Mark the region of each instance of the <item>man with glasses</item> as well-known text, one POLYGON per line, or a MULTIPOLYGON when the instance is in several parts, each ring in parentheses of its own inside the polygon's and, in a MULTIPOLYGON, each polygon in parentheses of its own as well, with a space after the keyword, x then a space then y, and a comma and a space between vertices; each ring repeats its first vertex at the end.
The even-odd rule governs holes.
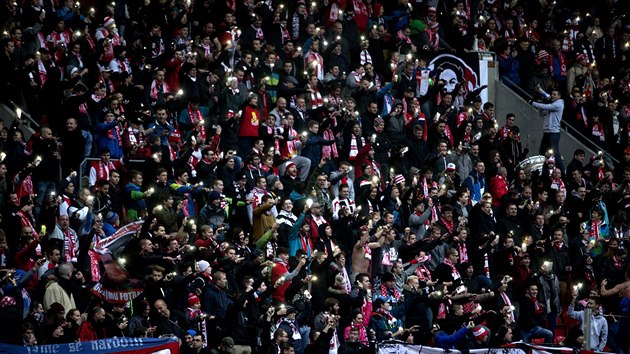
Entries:
POLYGON ((281 353, 281 349, 288 341, 289 337, 287 332, 281 329, 277 329, 274 333, 273 337, 273 341, 270 346, 267 352, 267 354, 279 354, 281 353))

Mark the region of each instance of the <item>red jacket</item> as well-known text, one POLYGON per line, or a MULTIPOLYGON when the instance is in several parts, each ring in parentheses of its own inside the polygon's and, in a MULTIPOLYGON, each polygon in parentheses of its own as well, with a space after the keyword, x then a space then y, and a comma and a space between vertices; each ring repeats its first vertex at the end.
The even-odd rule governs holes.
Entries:
POLYGON ((245 109, 243 114, 241 118, 239 136, 244 137, 258 137, 258 129, 260 125, 261 121, 261 114, 259 110, 255 107, 248 105, 245 109))
MULTIPOLYGON (((278 279, 288 273, 290 273, 286 265, 282 262, 276 261, 271 274, 271 283, 275 284, 278 279)), ((285 302, 285 292, 291 284, 291 280, 287 280, 283 284, 276 288, 273 294, 274 299, 280 302, 285 302)))
POLYGON ((501 198, 508 193, 509 188, 508 187, 508 183, 505 177, 497 175, 490 180, 490 192, 492 196, 492 204, 495 206, 500 206, 501 202, 501 198))
POLYGON ((95 329, 90 321, 84 321, 77 331, 77 335, 80 342, 84 342, 96 340, 101 339, 105 339, 106 337, 104 328, 95 329))

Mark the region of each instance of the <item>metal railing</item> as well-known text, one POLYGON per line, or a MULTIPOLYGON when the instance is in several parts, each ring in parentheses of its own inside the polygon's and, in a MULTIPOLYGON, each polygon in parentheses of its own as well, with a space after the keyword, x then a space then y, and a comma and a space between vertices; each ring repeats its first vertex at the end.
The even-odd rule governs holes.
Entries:
POLYGON ((8 108, 12 110, 16 119, 20 120, 21 123, 27 127, 33 130, 38 130, 40 126, 38 122, 31 117, 28 113, 22 110, 22 108, 13 101, 9 99, 4 99, 5 103, 6 103, 8 108))
MULTIPOLYGON (((597 144, 584 135, 574 127, 562 120, 561 123, 561 128, 564 132, 573 136, 590 151, 596 153, 602 152, 607 164, 613 163, 618 165, 619 161, 602 147, 597 144)), ((532 95, 507 78, 501 77, 500 80, 509 88, 520 96, 526 102, 534 97, 532 95)))

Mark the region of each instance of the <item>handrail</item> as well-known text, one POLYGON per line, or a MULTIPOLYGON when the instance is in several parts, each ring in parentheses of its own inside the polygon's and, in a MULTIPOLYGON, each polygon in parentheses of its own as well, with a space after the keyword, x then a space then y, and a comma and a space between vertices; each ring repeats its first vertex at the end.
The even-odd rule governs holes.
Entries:
MULTIPOLYGON (((81 162, 78 173, 78 177, 79 185, 84 188, 83 181, 84 173, 86 170, 86 163, 89 161, 100 161, 100 158, 91 157, 87 157, 81 162)), ((146 161, 144 160, 137 160, 133 159, 135 160, 127 160, 127 162, 136 163, 141 163, 146 161)), ((89 188, 89 184, 88 186, 85 186, 85 188, 89 188)))
POLYGON ((18 105, 10 99, 7 99, 4 101, 12 106, 12 110, 15 114, 16 118, 23 124, 32 129, 37 130, 40 128, 39 123, 35 120, 26 112, 18 105), (22 118, 26 118, 26 121, 22 118))
MULTIPOLYGON (((603 148, 591 140, 580 132, 575 128, 561 119, 561 127, 565 132, 574 136, 578 139, 580 143, 586 146, 591 150, 595 152, 603 152, 605 158, 610 165, 611 161, 617 164, 620 162, 603 148)), ((533 99, 533 96, 529 93, 524 90, 519 86, 512 81, 505 77, 501 77, 500 80, 509 88, 516 92, 519 96, 525 100, 533 99)))
POLYGON ((514 91, 521 97, 526 101, 533 98, 533 96, 512 81, 507 78, 501 76, 500 80, 508 87, 514 91))
POLYGON ((586 145, 590 144, 590 145, 595 147, 594 151, 601 152, 603 153, 605 158, 613 162, 618 165, 619 161, 604 149, 594 142, 589 139, 578 130, 574 127, 567 123, 563 121, 561 123, 561 127, 565 129, 566 131, 571 130, 570 134, 574 135, 579 137, 580 142, 584 143, 586 145))

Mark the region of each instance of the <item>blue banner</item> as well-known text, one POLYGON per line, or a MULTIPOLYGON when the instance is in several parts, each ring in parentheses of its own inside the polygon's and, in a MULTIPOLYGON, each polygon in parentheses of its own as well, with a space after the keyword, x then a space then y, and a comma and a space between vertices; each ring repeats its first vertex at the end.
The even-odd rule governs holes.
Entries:
POLYGON ((179 354, 179 341, 175 338, 124 338, 112 338, 94 341, 58 344, 31 346, 21 346, 5 344, 0 344, 0 353, 15 354, 51 354, 80 353, 103 354, 121 353, 148 354, 179 354))

